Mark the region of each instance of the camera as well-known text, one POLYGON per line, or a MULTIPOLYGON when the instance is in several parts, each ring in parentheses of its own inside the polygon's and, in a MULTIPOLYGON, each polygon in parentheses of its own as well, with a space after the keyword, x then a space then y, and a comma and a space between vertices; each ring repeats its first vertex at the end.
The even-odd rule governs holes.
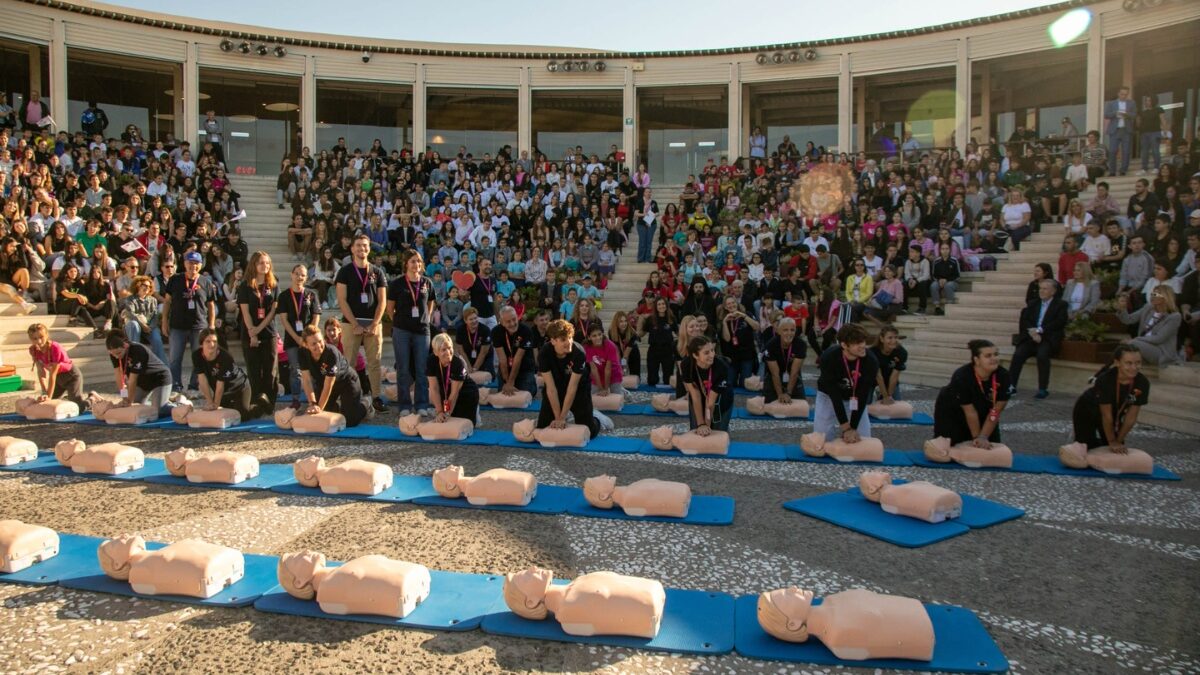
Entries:
POLYGON ((368 51, 364 51, 361 58, 363 63, 369 63, 371 59, 371 53, 368 51))

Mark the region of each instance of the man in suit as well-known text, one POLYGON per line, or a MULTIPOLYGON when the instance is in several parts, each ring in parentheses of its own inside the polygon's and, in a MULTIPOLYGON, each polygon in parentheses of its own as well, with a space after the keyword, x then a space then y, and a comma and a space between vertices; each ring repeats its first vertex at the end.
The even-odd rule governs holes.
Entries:
POLYGON ((1065 334, 1065 328, 1068 322, 1068 308, 1066 302, 1056 297, 1057 283, 1051 279, 1044 279, 1039 285, 1038 297, 1030 301, 1021 313, 1015 351, 1009 371, 1011 380, 1011 393, 1015 393, 1024 363, 1029 357, 1036 357, 1038 369, 1038 391, 1034 398, 1043 399, 1049 396, 1048 388, 1050 373, 1051 359, 1057 351, 1065 334))
POLYGON ((1138 111, 1136 104, 1130 97, 1130 90, 1128 86, 1122 86, 1119 90, 1117 99, 1106 102, 1104 112, 1107 127, 1106 132, 1109 139, 1108 173, 1115 176, 1118 172, 1117 161, 1118 151, 1121 156, 1119 175, 1125 175, 1129 167, 1135 119, 1138 111))

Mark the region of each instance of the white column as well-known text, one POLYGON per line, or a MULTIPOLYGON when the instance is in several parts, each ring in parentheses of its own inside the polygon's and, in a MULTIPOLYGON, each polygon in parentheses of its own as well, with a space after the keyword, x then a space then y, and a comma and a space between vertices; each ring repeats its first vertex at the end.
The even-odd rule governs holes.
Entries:
POLYGON ((1105 60, 1105 43, 1102 32, 1102 17, 1101 13, 1096 13, 1090 25, 1087 45, 1086 82, 1086 128, 1084 132, 1091 130, 1098 130, 1103 137, 1104 130, 1101 128, 1103 120, 1103 92, 1105 60))
MULTIPOLYGON (((29 44, 27 47, 29 70, 29 90, 36 90, 45 97, 49 99, 49 91, 42 91, 42 84, 41 46, 37 44, 29 44)), ((28 96, 28 91, 20 92, 22 96, 28 96)), ((11 102, 15 107, 15 102, 11 102)))
POLYGON ((960 38, 957 47, 955 113, 955 131, 956 147, 965 154, 965 147, 970 138, 972 89, 971 66, 969 58, 969 46, 967 38, 960 38))
POLYGON ((416 66, 416 76, 413 85, 413 115, 412 119, 413 135, 413 147, 414 157, 425 151, 427 143, 426 89, 425 78, 425 64, 419 62, 416 66))
POLYGON ((730 63, 730 78, 728 86, 728 129, 727 154, 731 161, 736 157, 748 155, 748 130, 743 128, 744 122, 742 115, 742 86, 740 79, 739 67, 737 63, 730 63))
MULTIPOLYGON (((52 34, 49 46, 49 67, 50 71, 49 86, 50 92, 42 92, 50 98, 50 111, 52 116, 57 124, 57 130, 70 130, 72 126, 69 120, 67 66, 67 54, 65 28, 65 24, 62 20, 54 19, 52 27, 52 34)), ((34 88, 41 87, 39 83, 33 82, 30 86, 34 88)))
POLYGON ((520 152, 529 151, 532 158, 532 96, 530 84, 530 72, 529 67, 521 67, 518 95, 518 158, 520 152))
POLYGON ((840 66, 838 84, 838 152, 851 153, 852 143, 853 119, 853 81, 851 73, 850 54, 845 53, 840 56, 840 66))
POLYGON ((182 134, 177 140, 182 141, 187 140, 195 150, 199 145, 199 118, 201 114, 200 83, 198 57, 198 45, 190 42, 187 47, 187 52, 182 75, 183 85, 181 90, 176 90, 182 117, 182 134))
MULTIPOLYGON (((632 171, 636 169, 638 152, 638 135, 637 128, 638 120, 637 111, 636 88, 634 84, 634 75, 631 69, 626 65, 623 94, 622 151, 626 154, 625 166, 632 171)), ((660 171, 662 167, 654 167, 660 171)))
POLYGON ((302 146, 308 146, 313 153, 318 152, 317 143, 317 123, 316 106, 317 98, 316 57, 312 55, 304 55, 304 71, 301 84, 300 118, 302 146))

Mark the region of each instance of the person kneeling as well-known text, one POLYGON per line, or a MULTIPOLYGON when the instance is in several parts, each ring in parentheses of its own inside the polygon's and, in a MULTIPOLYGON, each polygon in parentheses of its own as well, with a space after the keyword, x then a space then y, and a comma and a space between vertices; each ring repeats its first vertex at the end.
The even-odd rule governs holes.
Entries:
POLYGON ((566 429, 568 413, 573 414, 575 424, 586 426, 592 439, 599 434, 602 425, 607 431, 613 429, 613 423, 607 416, 594 412, 590 392, 590 376, 587 359, 583 348, 573 341, 575 328, 568 322, 561 319, 549 323, 546 332, 547 340, 539 355, 538 362, 544 384, 543 399, 536 425, 537 429, 549 428, 559 430, 566 429))
POLYGON ((217 330, 206 329, 200 332, 200 347, 192 355, 193 370, 196 374, 200 392, 205 400, 202 408, 208 412, 223 408, 237 411, 243 421, 259 417, 268 413, 271 405, 265 396, 256 401, 252 399, 252 393, 246 373, 234 360, 229 352, 220 348, 217 330))
POLYGON ((341 352, 326 343, 321 331, 315 326, 307 326, 302 333, 304 348, 299 355, 299 366, 302 370, 302 385, 309 404, 305 411, 306 416, 326 412, 336 412, 344 415, 347 427, 355 427, 374 414, 370 398, 363 395, 358 376, 341 352), (318 380, 321 384, 320 394, 316 393, 315 386, 318 380))

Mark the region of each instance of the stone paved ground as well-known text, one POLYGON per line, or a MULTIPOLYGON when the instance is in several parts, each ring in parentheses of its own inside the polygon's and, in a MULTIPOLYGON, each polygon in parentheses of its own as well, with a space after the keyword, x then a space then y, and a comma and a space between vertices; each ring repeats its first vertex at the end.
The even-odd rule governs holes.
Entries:
MULTIPOLYGON (((0 514, 76 533, 107 537, 133 531, 162 541, 197 536, 249 552, 279 554, 306 546, 323 551, 333 560, 377 552, 446 570, 499 573, 538 563, 565 577, 602 568, 660 579, 668 586, 750 593, 796 583, 822 594, 858 586, 974 609, 1019 673, 1200 672, 1200 494, 1198 439, 1145 427, 1133 440, 1185 479, 1179 483, 913 469, 895 469, 896 477, 925 480, 1026 509, 1026 518, 920 549, 903 549, 780 509, 782 501, 850 487, 861 469, 851 467, 388 443, 201 433, 184 437, 161 431, 64 425, 9 424, 0 433, 28 437, 44 448, 68 437, 127 442, 158 456, 183 444, 253 453, 266 462, 286 463, 316 451, 327 457, 361 457, 390 464, 400 473, 424 473, 453 461, 473 473, 499 466, 531 471, 544 483, 573 484, 605 471, 627 481, 650 476, 689 482, 697 494, 726 494, 738 499, 735 525, 712 528, 363 503, 18 474, 0 475, 0 514)), ((699 658, 489 636, 481 632, 439 633, 271 615, 248 609, 209 609, 66 590, 0 585, 0 671, 119 673, 218 672, 415 672, 424 673, 557 672, 748 673, 829 672, 836 670, 749 660, 735 655, 699 658)), ((1021 452, 1050 453, 1066 438, 1071 400, 1058 395, 1046 402, 1016 401, 1006 413, 1005 441, 1021 452)), ((806 423, 734 421, 736 439, 795 444, 806 423)), ((875 430, 890 448, 919 448, 930 429, 893 425, 875 430)), ((620 435, 644 436, 661 418, 616 416, 620 435)), ((918 409, 931 412, 933 389, 906 390, 918 409)), ((489 428, 506 428, 520 415, 491 413, 485 419, 489 428)), ((0 399, 0 410, 11 410, 12 395, 0 399)))

